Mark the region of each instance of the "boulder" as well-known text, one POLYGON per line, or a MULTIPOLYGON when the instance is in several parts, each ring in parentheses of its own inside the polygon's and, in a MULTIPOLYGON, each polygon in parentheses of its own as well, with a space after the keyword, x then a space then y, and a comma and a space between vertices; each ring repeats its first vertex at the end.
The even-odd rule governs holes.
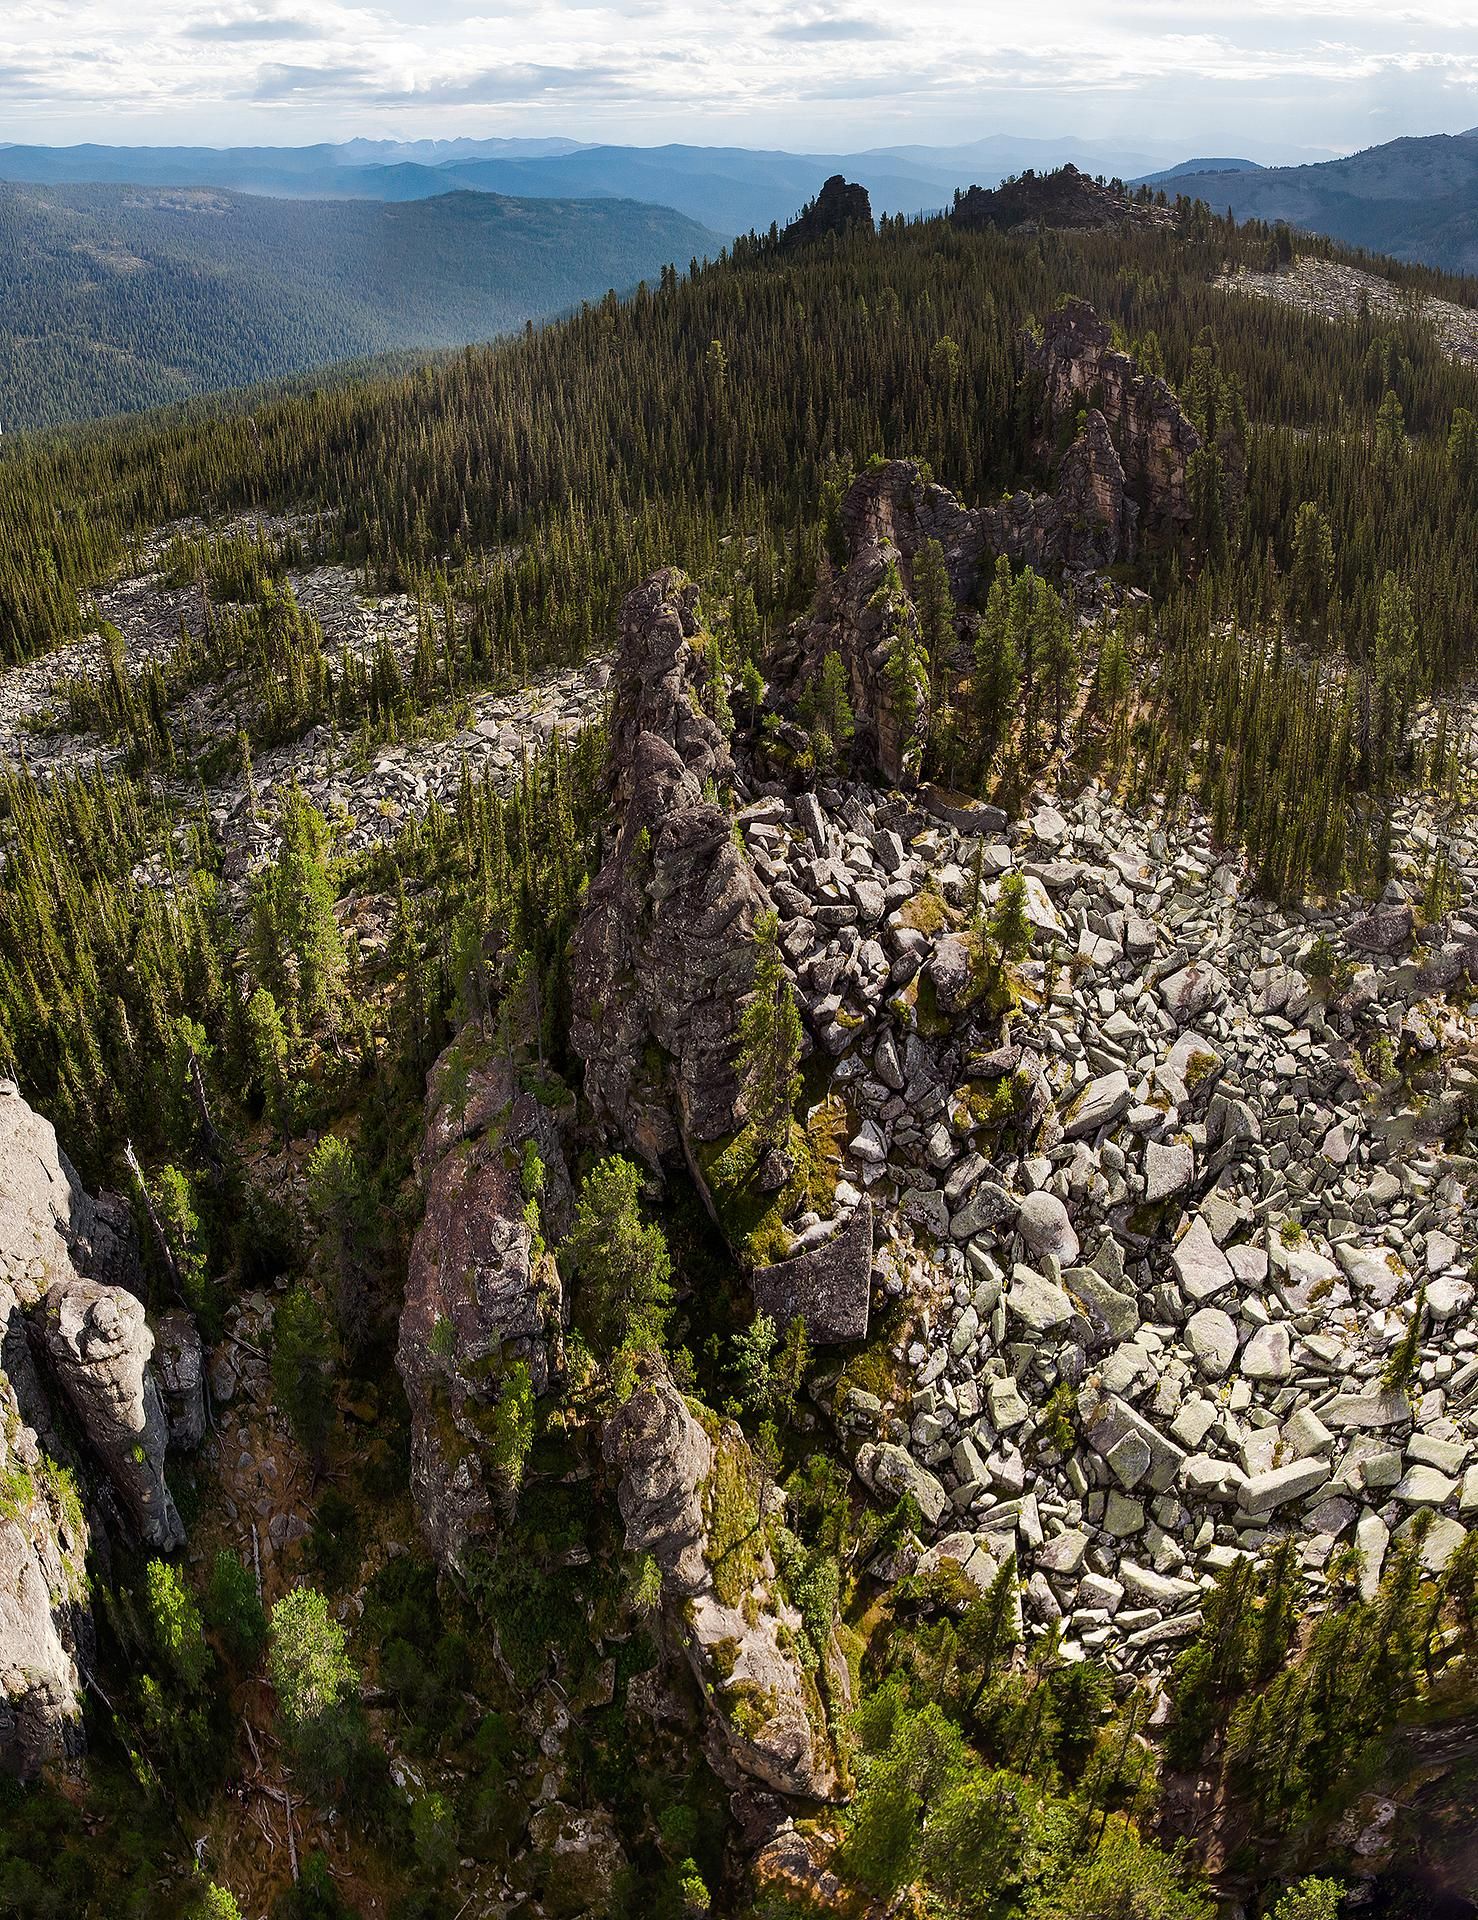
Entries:
POLYGON ((1017 1229, 1029 1254, 1038 1259, 1051 1255, 1064 1267, 1076 1263, 1081 1248, 1064 1203, 1053 1194, 1043 1191, 1027 1195, 1020 1204, 1017 1220, 1017 1229))
POLYGON ((799 1314, 813 1346, 842 1343, 866 1339, 870 1301, 873 1246, 873 1212, 871 1199, 864 1195, 845 1225, 833 1238, 779 1263, 755 1269, 750 1281, 756 1309, 769 1315, 782 1330, 799 1314))
POLYGON ((1378 908, 1354 922, 1344 930, 1343 938, 1345 946, 1355 952, 1392 956, 1408 943, 1414 930, 1415 918, 1413 908, 1408 904, 1394 906, 1378 908))

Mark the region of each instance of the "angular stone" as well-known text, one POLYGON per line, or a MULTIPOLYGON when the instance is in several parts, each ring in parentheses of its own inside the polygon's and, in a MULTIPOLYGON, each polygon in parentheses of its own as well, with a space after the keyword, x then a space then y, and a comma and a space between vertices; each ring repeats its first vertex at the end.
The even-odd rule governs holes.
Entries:
POLYGON ((1006 1299, 1008 1314, 1033 1334, 1041 1334, 1066 1323, 1073 1315, 1072 1303, 1064 1290, 1026 1266, 1019 1264, 1014 1267, 1006 1299))
POLYGON ((858 1473, 873 1490, 896 1500, 908 1494, 916 1501, 926 1523, 932 1527, 937 1524, 948 1503, 944 1489, 936 1477, 916 1462, 905 1449, 893 1443, 869 1443, 859 1450, 856 1462, 858 1473))
POLYGON ((1171 1259, 1182 1286, 1189 1297, 1198 1302, 1208 1301, 1235 1284, 1235 1276, 1226 1255, 1217 1244, 1204 1218, 1198 1214, 1173 1250, 1171 1259))
POLYGON ((1098 1332, 1117 1340, 1128 1339, 1140 1326, 1140 1309, 1134 1298, 1114 1287, 1091 1267, 1072 1266, 1063 1273, 1063 1284, 1070 1297, 1081 1309, 1085 1317, 1098 1332))
POLYGON ((1239 1495, 1239 1506, 1253 1516, 1268 1513, 1292 1501, 1305 1497, 1322 1486, 1328 1477, 1328 1467, 1322 1460, 1314 1459, 1291 1463, 1249 1476, 1239 1495))
POLYGON ((1219 1379, 1229 1371, 1236 1357, 1238 1341, 1237 1329, 1230 1316, 1219 1308, 1203 1307, 1189 1317, 1185 1330, 1186 1340, 1203 1374, 1209 1379, 1219 1379))
POLYGON ((1045 1544, 1036 1557, 1037 1566, 1046 1571, 1068 1577, 1075 1576, 1081 1568, 1088 1545, 1088 1535, 1079 1528, 1069 1528, 1045 1544))
POLYGON ((1068 1139, 1084 1138, 1111 1124, 1125 1112, 1131 1104, 1132 1096, 1128 1077, 1121 1069, 1091 1080, 1074 1100, 1064 1115, 1064 1132, 1068 1139))
POLYGON ((1154 1204, 1184 1190, 1189 1186, 1194 1174, 1194 1151, 1187 1142, 1174 1142, 1165 1144, 1150 1142, 1145 1153, 1146 1203, 1154 1204))
POLYGON ((1447 1503, 1457 1491, 1457 1482, 1433 1466, 1418 1464, 1409 1468, 1393 1490, 1392 1497, 1404 1505, 1422 1507, 1439 1507, 1447 1503))
POLYGON ((1280 1381, 1288 1378, 1292 1371, 1289 1331, 1285 1323, 1275 1322, 1257 1329, 1247 1341, 1240 1356, 1239 1369, 1246 1378, 1263 1381, 1280 1381))

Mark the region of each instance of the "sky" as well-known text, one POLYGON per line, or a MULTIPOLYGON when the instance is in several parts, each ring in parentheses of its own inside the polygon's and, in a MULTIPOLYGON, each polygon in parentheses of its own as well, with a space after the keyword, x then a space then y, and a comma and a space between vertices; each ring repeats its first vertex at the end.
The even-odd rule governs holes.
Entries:
POLYGON ((904 143, 957 145, 991 134, 1077 135, 1180 157, 1236 154, 1274 162, 1346 152, 1403 134, 1461 131, 1478 124, 1478 7, 1473 0, 1242 0, 1197 6, 1173 0, 807 0, 804 5, 755 0, 381 0, 4 0, 0 11, 0 140, 63 143, 303 144, 358 135, 398 138, 553 135, 650 145, 671 140, 837 152, 904 143))

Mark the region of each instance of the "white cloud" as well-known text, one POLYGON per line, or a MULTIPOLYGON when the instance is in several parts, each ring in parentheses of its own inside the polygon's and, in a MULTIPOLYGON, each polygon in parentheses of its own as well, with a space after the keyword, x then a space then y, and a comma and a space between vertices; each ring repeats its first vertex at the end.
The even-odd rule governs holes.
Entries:
POLYGON ((1236 0, 1195 9, 1182 0, 1033 0, 800 0, 570 0, 10 0, 9 58, 0 50, 0 100, 11 139, 314 140, 352 134, 562 133, 593 139, 731 141, 833 150, 906 141, 961 141, 1000 131, 1118 137, 1174 149, 1242 151, 1273 159, 1311 148, 1348 148, 1399 132, 1450 131, 1478 122, 1478 32, 1471 0, 1236 0))

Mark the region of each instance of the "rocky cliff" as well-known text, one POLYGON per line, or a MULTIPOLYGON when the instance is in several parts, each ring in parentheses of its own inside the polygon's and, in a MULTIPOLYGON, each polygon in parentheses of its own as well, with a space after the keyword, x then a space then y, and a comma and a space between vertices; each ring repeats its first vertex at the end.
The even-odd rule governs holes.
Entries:
POLYGON ((843 1786, 830 1722, 849 1707, 847 1667, 836 1644, 834 1621, 809 1624, 785 1596, 771 1543, 780 1518, 742 1431, 688 1403, 659 1363, 650 1363, 635 1391, 607 1422, 602 1451, 619 1474, 618 1498, 629 1551, 651 1554, 662 1573, 664 1618, 670 1638, 683 1649, 712 1716, 709 1755, 721 1777, 749 1776, 782 1793, 820 1801, 839 1797, 843 1786), (813 1673, 801 1649, 814 1651, 813 1673))
POLYGON ((622 607, 611 720, 610 774, 616 831, 605 865, 591 885, 572 944, 574 1050, 585 1060, 585 1089, 600 1128, 657 1170, 686 1150, 730 1136, 739 1125, 739 1084, 734 1070, 739 1004, 752 981, 754 921, 769 904, 717 795, 733 781, 733 764, 722 732, 707 707, 709 667, 702 653, 696 591, 678 572, 666 569, 632 592, 622 607))
POLYGON ((0 1082, 0 1768, 26 1776, 80 1742, 78 1656, 91 1634, 83 1567, 89 1543, 88 1509, 155 1551, 171 1551, 183 1542, 183 1529, 163 1474, 169 1426, 151 1360, 155 1342, 137 1292, 140 1280, 126 1212, 117 1202, 89 1195, 58 1145, 51 1125, 29 1107, 11 1082, 0 1082))
POLYGON ((1112 330, 1085 301, 1068 299, 1045 320, 1040 339, 1027 347, 1027 366, 1040 383, 1048 427, 1080 409, 1096 410, 1104 420, 1122 468, 1124 490, 1137 509, 1141 531, 1183 535, 1189 528, 1191 516, 1187 485, 1189 463, 1202 441, 1170 387, 1160 378, 1140 372, 1131 356, 1112 345, 1112 330))
POLYGON ((545 1393, 560 1352, 564 1300, 557 1267, 544 1242, 544 1226, 554 1238, 569 1222, 570 1188, 558 1128, 551 1110, 519 1086, 516 1068, 478 1024, 471 1024, 443 1054, 430 1074, 420 1173, 426 1208, 411 1249, 396 1359, 412 1413, 412 1486, 423 1529, 438 1559, 455 1565, 469 1543, 494 1531, 517 1493, 510 1443, 520 1397, 545 1393))

